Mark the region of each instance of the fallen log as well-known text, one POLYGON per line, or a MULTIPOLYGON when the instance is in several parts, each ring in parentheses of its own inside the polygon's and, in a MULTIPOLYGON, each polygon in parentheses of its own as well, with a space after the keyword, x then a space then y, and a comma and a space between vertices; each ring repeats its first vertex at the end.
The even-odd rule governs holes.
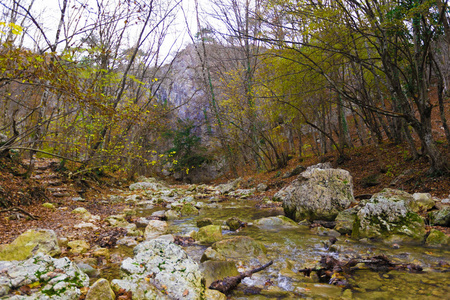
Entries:
POLYGON ((271 260, 270 262, 262 266, 245 272, 240 274, 241 275, 227 277, 222 280, 217 280, 211 283, 212 284, 208 287, 211 289, 217 290, 225 294, 229 293, 238 286, 241 281, 246 277, 251 277, 251 275, 258 272, 263 270, 274 263, 271 260))

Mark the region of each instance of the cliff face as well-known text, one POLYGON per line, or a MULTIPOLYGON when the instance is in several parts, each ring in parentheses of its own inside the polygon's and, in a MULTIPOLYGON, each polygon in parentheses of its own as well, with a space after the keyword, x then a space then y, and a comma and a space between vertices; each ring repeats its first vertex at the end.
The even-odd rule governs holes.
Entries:
POLYGON ((177 107, 177 114, 180 119, 190 119, 199 124, 204 116, 203 109, 207 108, 207 102, 203 86, 201 62, 195 49, 194 45, 191 44, 177 54, 172 62, 162 67, 158 73, 158 78, 161 82, 155 93, 159 101, 167 102, 173 107, 177 107))

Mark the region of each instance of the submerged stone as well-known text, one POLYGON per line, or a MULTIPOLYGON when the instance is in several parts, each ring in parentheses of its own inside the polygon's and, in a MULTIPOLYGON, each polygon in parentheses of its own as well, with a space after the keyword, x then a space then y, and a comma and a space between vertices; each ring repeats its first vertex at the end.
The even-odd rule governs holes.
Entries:
POLYGON ((299 225, 295 222, 287 217, 283 216, 271 216, 273 217, 268 217, 259 219, 254 222, 254 225, 261 227, 299 227, 299 225))
POLYGON ((264 245, 250 237, 244 236, 237 236, 230 239, 223 240, 215 243, 212 245, 212 249, 216 250, 219 254, 223 255, 226 259, 230 259, 236 261, 244 261, 248 262, 253 265, 258 265, 266 263, 270 260, 267 259, 266 253, 267 251, 264 245))
POLYGON ((226 277, 234 276, 238 276, 239 273, 234 262, 232 261, 214 261, 210 260, 202 263, 200 267, 201 270, 206 282, 205 286, 208 287, 212 284, 211 283, 217 280, 222 280, 226 277))
POLYGON ((200 228, 196 235, 196 239, 201 243, 211 244, 218 241, 222 240, 222 229, 220 225, 209 225, 200 228))

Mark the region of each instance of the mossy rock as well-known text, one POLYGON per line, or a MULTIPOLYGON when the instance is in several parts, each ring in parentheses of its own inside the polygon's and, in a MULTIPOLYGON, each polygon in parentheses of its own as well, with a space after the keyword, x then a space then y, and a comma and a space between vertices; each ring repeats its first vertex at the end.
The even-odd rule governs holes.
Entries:
POLYGON ((426 245, 433 246, 438 246, 449 245, 450 243, 450 237, 449 237, 444 233, 438 230, 434 229, 432 229, 429 234, 426 240, 426 245))
POLYGON ((54 256, 59 255, 61 252, 56 234, 53 230, 40 229, 42 230, 28 230, 16 238, 12 243, 5 245, 0 248, 0 261, 24 260, 38 253, 49 254, 47 255, 54 256))
POLYGON ((353 226, 352 236, 356 238, 378 238, 388 240, 390 236, 395 237, 396 235, 397 239, 422 241, 426 233, 424 221, 419 215, 411 210, 407 203, 412 196, 405 192, 391 189, 386 189, 381 192, 373 195, 371 199, 362 203, 363 204, 356 216, 353 226))
POLYGON ((358 210, 355 208, 351 208, 343 211, 338 214, 335 220, 336 224, 334 229, 340 233, 343 234, 350 234, 352 233, 353 225, 354 221, 355 221, 358 210))
POLYGON ((179 212, 180 212, 182 216, 188 216, 197 215, 199 214, 199 210, 192 204, 190 203, 184 203, 180 209, 179 207, 179 212))
POLYGON ((244 222, 239 219, 240 218, 234 217, 229 217, 226 222, 227 226, 229 226, 230 230, 235 231, 241 227, 244 222))
POLYGON ((450 227, 450 206, 446 206, 439 210, 430 212, 429 217, 431 225, 435 225, 439 226, 450 227))
POLYGON ((211 218, 205 218, 197 220, 196 224, 198 228, 204 227, 205 226, 212 225, 213 223, 211 218))
POLYGON ((72 253, 77 254, 81 254, 85 253, 90 249, 90 245, 84 240, 75 240, 67 243, 67 245, 71 250, 72 253))
POLYGON ((237 269, 235 263, 231 261, 215 261, 209 260, 201 264, 200 269, 201 270, 206 282, 205 286, 208 287, 212 284, 211 283, 217 280, 222 280, 226 277, 234 276, 238 276, 240 274, 237 269))
POLYGON ((222 240, 222 230, 221 226, 217 225, 209 225, 207 226, 201 227, 196 235, 196 239, 201 243, 211 244, 218 241, 222 240))
POLYGON ((116 297, 114 291, 112 290, 108 280, 104 279, 105 278, 100 278, 91 286, 86 296, 85 300, 114 300, 116 297))
POLYGON ((296 222, 285 216, 275 216, 263 218, 257 220, 253 223, 257 226, 264 227, 297 227, 299 226, 296 222))

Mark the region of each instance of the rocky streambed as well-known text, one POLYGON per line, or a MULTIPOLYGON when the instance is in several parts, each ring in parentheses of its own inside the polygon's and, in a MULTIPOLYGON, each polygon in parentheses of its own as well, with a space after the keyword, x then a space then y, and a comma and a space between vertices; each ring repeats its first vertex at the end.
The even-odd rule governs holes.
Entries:
POLYGON ((95 234, 97 227, 111 228, 111 234, 102 238, 95 246, 84 241, 57 237, 52 231, 44 230, 27 232, 0 251, 0 299, 194 299, 241 299, 361 299, 444 299, 450 294, 449 277, 450 248, 448 236, 438 230, 425 227, 426 223, 449 226, 450 211, 447 199, 434 199, 426 194, 408 194, 397 190, 387 189, 364 200, 354 201, 351 176, 348 172, 321 165, 306 170, 289 186, 278 192, 273 199, 256 202, 251 196, 268 187, 260 186, 256 189, 239 189, 240 180, 217 186, 199 185, 169 186, 152 178, 142 179, 117 195, 111 196, 104 201, 129 203, 129 207, 122 214, 112 215, 102 220, 81 207, 72 212, 79 215, 80 224, 74 224, 95 234), (212 282, 253 269, 273 260, 269 267, 246 278, 228 296, 208 288, 212 282), (300 270, 317 270, 323 267, 323 257, 330 257, 343 262, 358 259, 352 270, 336 270, 327 275, 312 271, 307 277, 300 270), (402 265, 406 268, 389 268, 373 270, 364 260, 381 256, 387 257, 392 265, 402 265), (61 250, 70 252, 77 259, 59 258, 61 250), (421 266, 413 270, 407 266, 421 266))

